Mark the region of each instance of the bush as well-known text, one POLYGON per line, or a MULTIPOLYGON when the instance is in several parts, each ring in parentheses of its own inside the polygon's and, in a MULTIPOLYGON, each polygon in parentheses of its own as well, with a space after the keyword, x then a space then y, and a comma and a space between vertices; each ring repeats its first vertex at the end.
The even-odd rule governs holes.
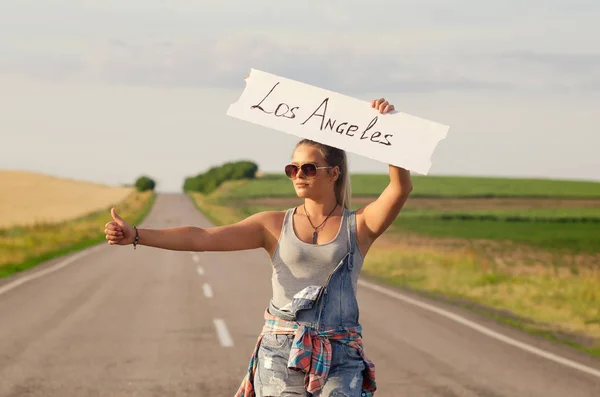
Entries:
POLYGON ((156 185, 155 181, 150 178, 146 176, 141 176, 136 180, 135 185, 136 189, 140 192, 146 191, 149 190, 154 190, 156 185))
POLYGON ((210 193, 215 190, 223 183, 230 180, 250 179, 254 179, 258 170, 258 165, 249 161, 239 161, 235 162, 228 162, 220 166, 214 166, 208 169, 205 173, 192 177, 185 178, 183 189, 185 192, 190 191, 200 192, 206 194, 210 193))

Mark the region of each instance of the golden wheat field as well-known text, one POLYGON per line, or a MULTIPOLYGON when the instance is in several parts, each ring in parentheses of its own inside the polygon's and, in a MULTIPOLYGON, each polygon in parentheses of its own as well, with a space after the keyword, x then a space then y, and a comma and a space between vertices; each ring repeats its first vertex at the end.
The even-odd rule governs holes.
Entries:
POLYGON ((14 226, 27 226, 42 223, 53 223, 73 219, 104 208, 122 201, 134 191, 135 187, 118 187, 90 182, 58 177, 36 172, 13 170, 0 170, 0 228, 6 228, 14 226))

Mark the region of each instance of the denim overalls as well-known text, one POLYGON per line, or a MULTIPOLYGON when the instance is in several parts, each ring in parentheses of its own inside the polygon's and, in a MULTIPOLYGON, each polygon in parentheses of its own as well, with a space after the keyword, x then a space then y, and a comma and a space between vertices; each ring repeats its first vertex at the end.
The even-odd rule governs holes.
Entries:
MULTIPOLYGON (((287 368, 288 360, 294 336, 272 334, 266 333, 263 337, 258 350, 258 359, 254 385, 257 397, 286 397, 290 396, 329 397, 337 396, 352 397, 360 397, 367 394, 362 394, 363 371, 365 367, 365 361, 357 349, 335 341, 331 342, 332 348, 331 365, 328 378, 320 393, 312 395, 306 392, 304 373, 287 368)), ((330 275, 325 286, 309 286, 294 296, 290 312, 280 310, 270 303, 268 311, 271 315, 322 331, 347 327, 359 327, 359 309, 352 281, 353 273, 359 271, 353 264, 354 253, 359 249, 356 243, 356 222, 355 211, 351 211, 348 218, 347 226, 349 237, 348 252, 330 275)))

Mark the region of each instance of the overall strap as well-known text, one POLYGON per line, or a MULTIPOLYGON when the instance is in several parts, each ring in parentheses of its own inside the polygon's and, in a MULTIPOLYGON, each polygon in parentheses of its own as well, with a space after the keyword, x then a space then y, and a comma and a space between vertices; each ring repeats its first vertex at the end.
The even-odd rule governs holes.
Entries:
POLYGON ((352 211, 348 209, 349 214, 347 222, 348 236, 348 240, 349 252, 352 256, 354 253, 354 249, 355 245, 354 243, 356 240, 356 220, 355 211, 352 211))

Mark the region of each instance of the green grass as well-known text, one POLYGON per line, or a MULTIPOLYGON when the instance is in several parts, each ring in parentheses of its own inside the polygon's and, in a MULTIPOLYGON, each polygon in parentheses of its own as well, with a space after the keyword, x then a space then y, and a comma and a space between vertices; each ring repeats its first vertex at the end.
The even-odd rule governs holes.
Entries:
MULTIPOLYGON (((414 218, 423 219, 462 220, 472 221, 475 220, 483 220, 505 222, 530 222, 553 223, 585 223, 596 224, 596 228, 600 228, 600 202, 598 207, 580 208, 569 208, 553 209, 549 208, 527 209, 497 209, 475 210, 468 211, 462 210, 440 210, 413 208, 406 206, 402 211, 398 219, 414 218)), ((269 210, 284 210, 289 207, 286 205, 276 205, 270 206, 254 204, 241 206, 245 213, 249 215, 257 212, 269 210)), ((353 204, 353 209, 359 208, 359 205, 353 204)))
POLYGON ((511 241, 525 244, 539 248, 557 251, 563 251, 587 253, 600 253, 600 223, 596 222, 585 223, 581 222, 571 222, 567 223, 557 222, 512 222, 491 220, 439 219, 433 219, 413 217, 400 217, 394 221, 393 227, 390 231, 394 233, 401 233, 407 231, 440 238, 458 238, 470 240, 484 239, 498 241, 511 241))
MULTIPOLYGON (((593 254, 600 252, 600 217, 590 221, 566 221, 557 214, 553 217, 535 219, 535 214, 530 218, 522 214, 517 221, 503 216, 518 214, 516 210, 499 210, 481 211, 486 216, 496 213, 497 218, 485 219, 480 219, 475 215, 464 212, 456 213, 454 218, 450 217, 446 219, 439 217, 449 214, 436 211, 420 216, 420 209, 413 212, 403 210, 386 234, 399 234, 405 232, 416 233, 438 238, 459 238, 469 240, 479 240, 484 239, 502 242, 515 242, 528 245, 537 248, 558 251, 593 254)), ((283 210, 288 207, 282 206, 234 206, 228 205, 228 221, 238 221, 253 214, 264 211, 283 210)), ((219 206, 214 202, 210 207, 207 203, 202 210, 211 213, 218 210, 219 206)), ((217 217, 211 220, 217 222, 223 217, 217 217)), ((545 211, 540 211, 539 215, 546 216, 545 211)), ((583 214, 588 215, 585 208, 583 214)), ((480 211, 473 211, 476 215, 480 211)))
MULTIPOLYGON (((464 177, 430 176, 414 175, 412 179, 414 184, 413 197, 533 197, 578 198, 600 198, 600 182, 572 181, 531 179, 464 177)), ((290 197, 295 195, 292 183, 285 176, 269 174, 265 177, 234 185, 228 191, 228 198, 233 199, 242 199, 264 197, 290 197)), ((378 196, 389 183, 389 176, 385 174, 356 174, 352 177, 352 191, 355 196, 378 196)))
POLYGON ((367 257, 362 271, 370 278, 395 287, 405 288, 453 302, 533 334, 539 335, 571 346, 600 358, 600 278, 597 270, 586 270, 582 273, 564 272, 558 276, 554 268, 548 265, 531 270, 507 261, 502 265, 485 264, 486 259, 467 251, 440 252, 430 249, 412 249, 408 246, 372 250, 367 257))
POLYGON ((194 206, 214 224, 218 226, 235 223, 241 220, 247 216, 244 210, 241 210, 246 208, 244 207, 228 206, 222 205, 219 201, 206 196, 203 193, 191 192, 188 194, 194 206))
MULTIPOLYGON (((410 201, 396 220, 389 233, 408 231, 440 238, 487 239, 497 241, 513 241, 548 250, 590 253, 600 252, 600 200, 598 207, 571 208, 495 209, 460 210, 411 208, 410 201)), ((600 183, 560 181, 457 177, 414 177, 415 190, 410 196, 428 196, 451 197, 455 196, 472 197, 485 196, 489 197, 510 196, 524 198, 533 197, 600 197, 600 183)), ((228 184, 215 195, 216 200, 238 209, 238 213, 245 217, 257 212, 269 210, 284 210, 285 206, 273 207, 254 205, 243 205, 239 202, 249 198, 280 197, 295 197, 295 193, 288 179, 268 174, 265 178, 228 184)), ((384 175, 355 175, 353 182, 353 195, 365 196, 379 192, 384 188, 388 177, 384 175)))
POLYGON ((437 219, 441 218, 448 219, 483 219, 513 222, 559 222, 563 223, 576 222, 585 222, 596 223, 600 222, 600 199, 597 207, 569 208, 502 209, 462 210, 455 210, 451 209, 441 210, 410 208, 410 204, 405 207, 402 211, 402 217, 410 217, 426 219, 437 219))
MULTIPOLYGON (((404 208, 387 233, 402 233, 407 231, 439 238, 458 238, 470 240, 486 239, 496 241, 512 241, 538 248, 555 251, 578 252, 592 254, 600 252, 600 207, 572 208, 553 209, 549 208, 529 209, 497 209, 465 211, 449 210, 445 211, 404 208)), ((238 221, 253 214, 264 211, 285 210, 288 206, 243 205, 238 201, 228 201, 228 193, 215 201, 205 199, 205 211, 211 213, 219 208, 218 201, 230 208, 227 221, 238 221)))
MULTIPOLYGON (((106 241, 104 231, 104 226, 110 219, 110 207, 67 222, 34 225, 29 227, 15 227, 7 229, 0 229, 0 278, 34 267, 41 263, 106 241)), ((120 215, 132 224, 139 224, 147 215, 155 202, 156 194, 152 192, 134 192, 125 200, 115 206, 120 215)))

